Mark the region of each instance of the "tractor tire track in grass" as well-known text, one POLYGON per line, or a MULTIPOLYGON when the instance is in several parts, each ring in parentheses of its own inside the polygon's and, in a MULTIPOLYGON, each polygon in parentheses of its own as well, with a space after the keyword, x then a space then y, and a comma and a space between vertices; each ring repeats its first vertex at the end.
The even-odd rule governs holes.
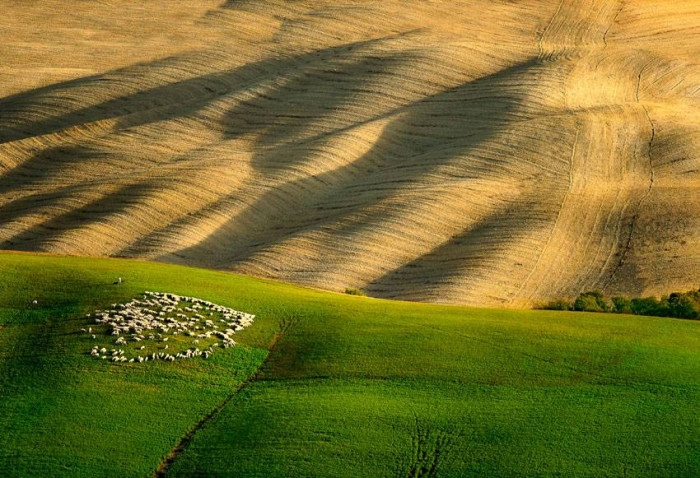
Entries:
POLYGON ((426 423, 422 423, 417 414, 414 413, 415 425, 411 438, 412 442, 412 446, 410 459, 406 467, 399 470, 396 476, 406 476, 410 478, 427 477, 433 477, 437 476, 440 466, 444 464, 448 458, 455 441, 455 435, 441 430, 434 430, 426 423))
POLYGON ((192 441, 197 433, 204 428, 207 423, 213 419, 242 391, 254 382, 258 380, 268 361, 275 349, 279 341, 297 321, 297 317, 293 315, 289 317, 284 317, 280 319, 279 330, 273 337, 271 341, 268 345, 268 354, 253 374, 253 375, 242 383, 229 395, 208 414, 199 421, 183 436, 163 459, 157 468, 151 476, 157 478, 166 476, 167 471, 179 456, 185 451, 192 441))

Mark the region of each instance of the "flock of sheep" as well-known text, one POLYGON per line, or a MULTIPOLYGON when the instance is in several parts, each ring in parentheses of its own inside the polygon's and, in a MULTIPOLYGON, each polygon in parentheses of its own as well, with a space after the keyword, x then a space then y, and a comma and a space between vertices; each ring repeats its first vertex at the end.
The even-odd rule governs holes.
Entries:
MULTIPOLYGON (((151 360, 159 360, 172 361, 197 357, 208 358, 217 347, 229 348, 237 343, 231 337, 237 332, 252 324, 255 316, 200 299, 168 293, 145 292, 142 300, 136 299, 124 304, 113 304, 111 309, 86 315, 94 318, 97 327, 108 326, 107 332, 114 338, 113 344, 110 348, 94 345, 90 352, 92 356, 114 362, 145 362, 151 360), (170 345, 183 350, 169 350, 170 345)), ((97 340, 97 335, 90 327, 80 330, 97 340)))

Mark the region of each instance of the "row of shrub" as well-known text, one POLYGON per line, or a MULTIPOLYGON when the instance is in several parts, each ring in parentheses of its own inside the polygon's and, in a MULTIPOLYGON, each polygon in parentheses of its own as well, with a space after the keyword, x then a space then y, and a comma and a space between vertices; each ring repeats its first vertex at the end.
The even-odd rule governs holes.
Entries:
POLYGON ((356 288, 346 288, 345 291, 346 294, 353 295, 362 296, 366 296, 366 294, 362 289, 356 288))
POLYGON ((660 298, 653 297, 637 298, 631 298, 623 296, 616 296, 609 299, 599 291, 590 291, 582 293, 572 302, 561 299, 556 300, 544 305, 542 309, 555 310, 564 310, 594 312, 603 312, 692 319, 700 319, 700 290, 681 293, 675 292, 660 298))

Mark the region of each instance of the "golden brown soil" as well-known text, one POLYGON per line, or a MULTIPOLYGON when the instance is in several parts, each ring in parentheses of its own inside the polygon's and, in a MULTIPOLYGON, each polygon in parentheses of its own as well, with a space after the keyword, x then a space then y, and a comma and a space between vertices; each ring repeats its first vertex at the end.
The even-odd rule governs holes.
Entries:
POLYGON ((142 258, 232 270, 336 290, 361 286, 374 296, 465 304, 520 306, 593 288, 638 295, 699 286, 700 276, 700 1, 489 0, 255 1, 144 2, 140 1, 1 1, 0 40, 0 247, 4 249, 142 258))

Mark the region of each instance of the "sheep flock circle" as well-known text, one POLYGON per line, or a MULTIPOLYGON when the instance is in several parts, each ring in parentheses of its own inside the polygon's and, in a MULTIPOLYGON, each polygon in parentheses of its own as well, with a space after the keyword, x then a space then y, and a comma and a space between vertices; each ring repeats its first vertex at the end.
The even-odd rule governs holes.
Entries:
POLYGON ((96 358, 118 362, 140 363, 157 360, 172 361, 201 357, 206 358, 212 355, 217 348, 227 348, 237 345, 232 336, 252 324, 255 316, 197 298, 168 293, 146 291, 141 299, 134 299, 127 303, 119 304, 112 304, 109 310, 101 310, 86 315, 90 318, 94 318, 95 326, 81 329, 83 333, 87 334, 95 341, 101 336, 113 337, 109 345, 94 345, 89 354, 96 358))

